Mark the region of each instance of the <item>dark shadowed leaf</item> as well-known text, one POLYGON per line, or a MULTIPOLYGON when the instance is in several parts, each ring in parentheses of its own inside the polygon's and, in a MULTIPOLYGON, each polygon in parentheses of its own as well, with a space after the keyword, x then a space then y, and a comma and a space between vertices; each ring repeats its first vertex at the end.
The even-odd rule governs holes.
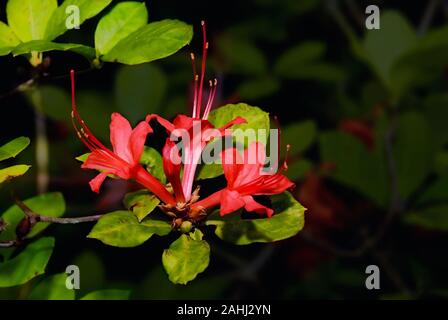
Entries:
POLYGON ((59 274, 53 275, 44 279, 35 286, 32 291, 28 299, 33 300, 75 300, 75 290, 66 288, 67 273, 61 273, 59 274))

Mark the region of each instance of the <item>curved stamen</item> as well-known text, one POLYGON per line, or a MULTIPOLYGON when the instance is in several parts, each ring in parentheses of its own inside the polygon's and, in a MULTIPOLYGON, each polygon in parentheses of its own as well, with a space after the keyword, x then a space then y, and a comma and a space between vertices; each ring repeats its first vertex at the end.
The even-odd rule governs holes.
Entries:
POLYGON ((213 104, 217 89, 217 84, 218 82, 216 78, 215 77, 213 84, 210 80, 210 91, 208 100, 203 116, 203 120, 205 120, 207 119, 212 108, 213 104))
POLYGON ((203 36, 203 53, 201 61, 201 73, 199 86, 198 101, 197 106, 196 117, 200 117, 201 111, 202 105, 201 107, 202 101, 203 89, 203 85, 205 73, 206 61, 207 56, 207 52, 209 45, 207 41, 206 34, 206 28, 205 21, 201 21, 202 30, 203 36))

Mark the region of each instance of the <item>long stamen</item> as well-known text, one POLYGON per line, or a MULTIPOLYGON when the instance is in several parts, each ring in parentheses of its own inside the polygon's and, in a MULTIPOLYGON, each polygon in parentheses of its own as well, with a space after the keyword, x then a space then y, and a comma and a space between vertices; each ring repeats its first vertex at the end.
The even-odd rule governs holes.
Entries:
POLYGON ((217 89, 217 84, 218 82, 216 78, 215 77, 213 84, 210 80, 210 91, 208 100, 203 116, 203 120, 206 120, 208 117, 210 112, 213 105, 213 104, 217 89))
POLYGON ((197 108, 196 115, 199 119, 201 113, 201 109, 203 90, 203 85, 205 73, 206 61, 207 56, 207 52, 209 45, 207 41, 206 34, 206 28, 205 21, 201 21, 202 30, 203 36, 203 53, 201 61, 201 73, 199 86, 199 90, 197 108))
POLYGON ((197 75, 195 59, 194 53, 190 53, 191 60, 192 64, 193 74, 194 87, 193 94, 194 103, 193 104, 192 117, 195 118, 199 116, 196 114, 197 110, 198 88, 198 75, 197 75))

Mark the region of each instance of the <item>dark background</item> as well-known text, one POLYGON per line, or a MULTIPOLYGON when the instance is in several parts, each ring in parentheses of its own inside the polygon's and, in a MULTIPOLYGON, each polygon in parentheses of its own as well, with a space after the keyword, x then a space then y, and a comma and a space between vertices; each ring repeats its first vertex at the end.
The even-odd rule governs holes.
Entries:
MULTIPOLYGON (((129 67, 106 63, 98 70, 91 68, 87 60, 71 52, 50 52, 50 67, 38 83, 43 86, 48 137, 50 142, 50 190, 63 192, 68 204, 68 215, 77 216, 111 211, 122 207, 121 200, 129 185, 109 180, 100 195, 92 194, 87 183, 94 173, 81 170, 74 158, 86 151, 70 127, 69 81, 68 73, 71 68, 77 69, 78 101, 80 112, 99 137, 106 141, 110 112, 120 111, 135 122, 149 113, 160 113, 169 117, 189 110, 192 78, 189 52, 201 53, 200 20, 206 20, 210 49, 207 76, 219 78, 220 86, 216 106, 241 101, 258 106, 278 117, 284 133, 283 142, 292 144, 290 177, 298 183, 293 195, 307 208, 305 228, 298 236, 280 243, 234 247, 212 237, 212 255, 210 267, 194 281, 185 287, 170 284, 161 266, 161 253, 173 239, 153 238, 142 246, 130 250, 108 247, 95 240, 85 238, 92 225, 52 226, 45 233, 56 235, 57 245, 49 266, 49 274, 63 272, 70 263, 81 267, 81 292, 109 288, 131 289, 133 298, 185 299, 208 298, 341 299, 375 299, 442 298, 448 296, 447 266, 448 190, 442 182, 436 201, 427 193, 448 174, 447 133, 444 123, 448 114, 447 70, 448 60, 448 32, 444 29, 448 16, 447 1, 400 1, 252 0, 245 1, 147 1, 150 22, 173 17, 194 25, 193 43, 171 57, 140 66, 129 67), (422 73, 414 83, 397 95, 392 85, 384 83, 371 62, 355 53, 345 26, 363 43, 371 32, 378 32, 385 41, 378 40, 372 44, 381 64, 381 54, 387 56, 401 45, 399 26, 393 23, 371 31, 364 28, 365 6, 377 3, 382 15, 392 9, 406 20, 416 34, 416 43, 433 32, 440 31, 441 36, 404 64, 422 73), (378 151, 381 155, 372 162, 387 164, 393 158, 402 180, 415 176, 421 176, 404 195, 394 189, 394 174, 388 170, 386 186, 381 191, 368 187, 373 179, 369 165, 359 172, 358 163, 372 163, 370 157, 378 151), (286 51, 311 42, 325 49, 315 57, 290 59, 283 68, 278 64, 286 51), (367 290, 364 283, 366 266, 376 264, 381 269, 381 290, 367 290), (327 153, 322 138, 327 133, 349 136, 349 144, 340 146, 333 139, 328 143, 337 150, 327 153), (311 130, 298 134, 293 127, 306 121, 311 130), (378 193, 384 193, 386 199, 382 204, 375 200, 378 193), (409 114, 418 120, 405 122, 409 114), (421 197, 430 197, 430 202, 418 201, 421 197), (304 147, 294 154, 294 145, 304 147), (388 140, 379 137, 391 133, 388 140), (417 162, 423 153, 425 161, 417 162), (342 166, 349 169, 340 174, 342 166)), ((23 134, 34 140, 34 112, 27 95, 16 91, 16 87, 31 77, 31 68, 24 57, 0 57, 1 143, 23 134)), ((35 166, 28 175, 1 189, 0 208, 5 211, 11 204, 11 190, 25 198, 35 194, 35 166)), ((96 17, 84 23, 79 31, 69 31, 58 40, 93 45, 93 34, 98 20, 112 5, 96 17)), ((23 287, 0 290, 0 298, 16 298, 25 295, 33 284, 23 287)), ((33 163, 34 148, 29 148, 19 159, 33 163)), ((0 20, 6 21, 5 14, 1 11, 0 20)))

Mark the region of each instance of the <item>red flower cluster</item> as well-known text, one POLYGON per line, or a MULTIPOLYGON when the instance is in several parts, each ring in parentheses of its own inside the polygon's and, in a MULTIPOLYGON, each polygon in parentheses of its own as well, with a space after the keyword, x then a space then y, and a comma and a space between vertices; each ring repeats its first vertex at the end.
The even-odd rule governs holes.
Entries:
POLYGON ((204 148, 213 138, 222 137, 228 133, 227 129, 236 124, 246 123, 245 119, 237 117, 221 128, 215 128, 207 119, 212 108, 216 90, 217 80, 210 81, 210 88, 206 105, 202 106, 205 63, 208 46, 204 23, 202 23, 204 41, 201 74, 196 74, 195 59, 192 53, 194 84, 194 99, 192 116, 179 115, 171 122, 157 115, 149 115, 133 129, 128 120, 118 113, 112 113, 110 128, 110 138, 112 150, 106 147, 94 136, 77 111, 75 99, 74 71, 71 72, 72 88, 72 118, 74 127, 80 139, 91 151, 82 168, 95 169, 101 172, 89 183, 93 192, 99 192, 101 186, 107 176, 135 181, 156 195, 164 204, 162 208, 179 212, 190 218, 198 216, 192 213, 203 212, 212 207, 219 205, 221 214, 225 215, 241 208, 269 216, 273 215, 273 210, 260 204, 254 200, 253 196, 278 194, 293 186, 293 183, 280 173, 266 175, 263 171, 266 156, 264 146, 259 143, 252 143, 241 156, 234 148, 223 151, 221 155, 223 168, 227 184, 225 188, 200 201, 197 192, 193 192, 193 183, 199 161, 204 148), (149 122, 155 118, 170 134, 162 151, 164 172, 171 186, 169 189, 146 170, 140 163, 147 135, 153 132, 149 122), (178 145, 173 140, 180 141, 182 145, 182 155, 178 145), (256 161, 249 161, 254 157, 256 161))

